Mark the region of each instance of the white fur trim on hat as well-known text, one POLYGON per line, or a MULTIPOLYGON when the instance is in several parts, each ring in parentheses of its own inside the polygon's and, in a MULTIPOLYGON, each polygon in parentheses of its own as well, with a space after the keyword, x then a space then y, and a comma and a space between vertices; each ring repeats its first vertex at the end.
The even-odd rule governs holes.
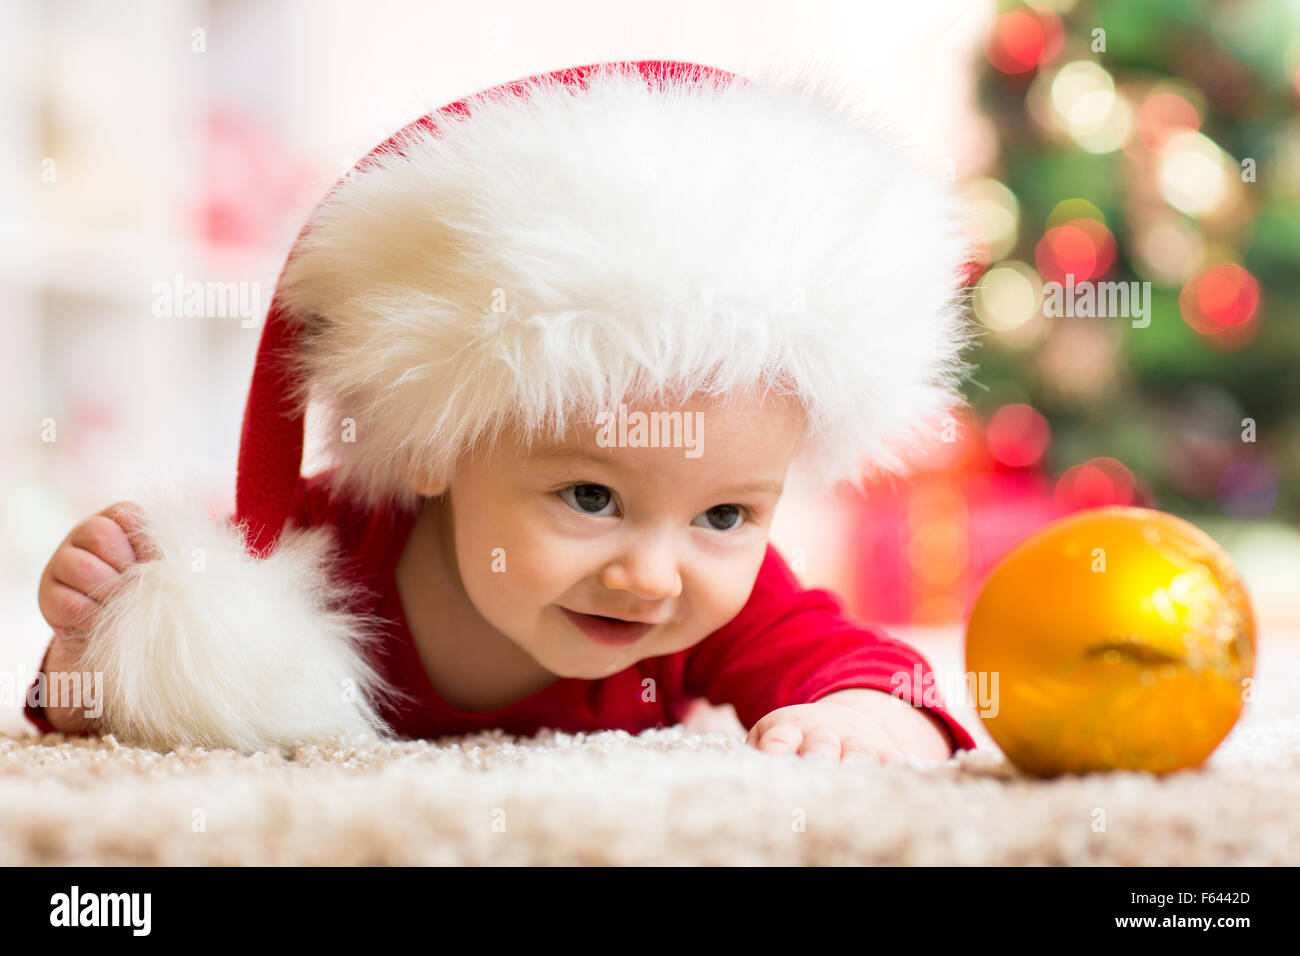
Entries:
POLYGON ((462 453, 509 423, 562 435, 568 423, 637 398, 735 390, 762 384, 797 395, 812 425, 796 455, 828 484, 873 470, 896 471, 946 410, 960 403, 961 352, 971 337, 962 316, 960 268, 968 248, 955 192, 904 154, 893 136, 855 117, 839 98, 806 83, 650 86, 639 75, 610 68, 590 77, 587 88, 535 81, 527 96, 479 97, 467 117, 438 117, 438 133, 422 129, 353 173, 315 210, 279 286, 287 312, 305 331, 297 399, 324 400, 330 407, 320 439, 342 482, 364 501, 415 503, 402 478, 407 459, 441 488, 462 453), (355 425, 343 441, 345 418, 355 425))
POLYGON ((195 515, 192 507, 157 496, 137 501, 146 520, 144 530, 160 557, 131 564, 93 622, 78 667, 102 675, 103 698, 99 729, 127 743, 163 750, 184 746, 233 749, 250 752, 338 734, 389 734, 373 703, 391 692, 363 656, 363 648, 378 634, 376 622, 343 609, 348 590, 329 573, 333 547, 331 527, 287 531, 273 555, 261 561, 248 554, 236 525, 195 515))

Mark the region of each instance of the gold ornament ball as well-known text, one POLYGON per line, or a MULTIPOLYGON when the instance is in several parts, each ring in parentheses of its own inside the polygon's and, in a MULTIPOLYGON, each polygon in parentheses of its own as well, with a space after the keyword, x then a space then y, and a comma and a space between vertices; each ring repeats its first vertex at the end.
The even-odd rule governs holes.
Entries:
POLYGON ((1157 774, 1200 765, 1224 738, 1240 715, 1254 673, 1255 623, 1248 595, 1235 568, 1215 541, 1190 523, 1156 510, 1108 506, 1081 512, 1054 522, 1019 545, 997 565, 983 587, 969 619, 966 637, 966 668, 991 693, 979 702, 983 725, 1011 762, 1027 773, 1042 777, 1115 769, 1147 770, 1157 774))

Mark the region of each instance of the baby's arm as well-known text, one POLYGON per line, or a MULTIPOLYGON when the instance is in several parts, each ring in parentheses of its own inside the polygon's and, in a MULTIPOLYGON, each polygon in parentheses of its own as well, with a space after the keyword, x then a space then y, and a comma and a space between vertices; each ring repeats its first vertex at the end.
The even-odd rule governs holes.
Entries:
POLYGON ((732 621, 692 648, 684 674, 685 691, 716 704, 732 703, 743 726, 749 728, 748 742, 764 751, 782 750, 804 755, 813 750, 840 759, 844 751, 945 759, 958 749, 974 749, 975 741, 944 707, 932 685, 934 678, 927 660, 913 648, 848 618, 838 598, 824 589, 804 589, 776 550, 770 544, 748 603, 732 621))
POLYGON ((41 669, 49 696, 43 714, 56 731, 67 734, 96 733, 97 720, 86 716, 86 706, 70 706, 54 699, 60 688, 66 686, 59 674, 77 671, 87 633, 101 607, 120 581, 122 572, 133 562, 153 558, 151 547, 140 532, 141 518, 134 504, 121 501, 78 523, 54 552, 41 577, 37 596, 41 613, 54 632, 41 669))

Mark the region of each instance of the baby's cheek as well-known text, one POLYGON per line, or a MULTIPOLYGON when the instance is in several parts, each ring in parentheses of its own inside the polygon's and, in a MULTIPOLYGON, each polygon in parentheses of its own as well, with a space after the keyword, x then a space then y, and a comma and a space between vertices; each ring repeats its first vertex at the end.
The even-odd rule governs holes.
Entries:
POLYGON ((494 534, 491 529, 484 529, 463 542, 458 556, 459 568, 466 590, 476 602, 507 602, 528 577, 529 571, 524 557, 527 551, 520 547, 518 541, 504 534, 494 534))
POLYGON ((692 606, 697 610, 698 620, 694 623, 705 628, 705 633, 710 633, 726 624, 739 614, 747 601, 753 582, 749 582, 748 586, 739 586, 728 580, 715 579, 703 582, 700 590, 693 595, 692 606))
POLYGON ((503 549, 511 591, 520 596, 540 596, 549 599, 568 589, 582 572, 582 552, 580 548, 566 548, 549 539, 539 536, 517 536, 503 549))

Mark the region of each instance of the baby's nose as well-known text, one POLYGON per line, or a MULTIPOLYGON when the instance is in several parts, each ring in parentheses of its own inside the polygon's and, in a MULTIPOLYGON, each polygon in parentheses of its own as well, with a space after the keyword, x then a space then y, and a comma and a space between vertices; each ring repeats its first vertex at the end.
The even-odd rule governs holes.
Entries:
POLYGON ((682 579, 676 564, 668 555, 646 550, 638 550, 637 554, 629 555, 608 565, 603 575, 603 585, 612 590, 626 590, 646 601, 653 601, 679 597, 682 590, 682 579))

